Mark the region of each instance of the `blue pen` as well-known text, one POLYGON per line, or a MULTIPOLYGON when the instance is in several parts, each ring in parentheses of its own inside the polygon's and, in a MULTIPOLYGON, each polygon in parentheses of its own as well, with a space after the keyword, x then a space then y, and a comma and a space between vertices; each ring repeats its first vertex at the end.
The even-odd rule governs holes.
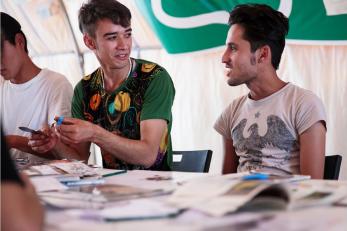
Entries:
POLYGON ((63 183, 67 186, 75 186, 90 185, 94 185, 101 184, 105 183, 105 180, 103 179, 82 179, 84 180, 72 181, 63 183))
POLYGON ((61 125, 64 119, 64 116, 60 116, 57 121, 56 125, 59 125, 57 126, 61 125))
POLYGON ((269 175, 268 174, 260 173, 255 173, 253 174, 252 174, 244 176, 243 177, 242 179, 245 180, 265 180, 269 179, 269 175))

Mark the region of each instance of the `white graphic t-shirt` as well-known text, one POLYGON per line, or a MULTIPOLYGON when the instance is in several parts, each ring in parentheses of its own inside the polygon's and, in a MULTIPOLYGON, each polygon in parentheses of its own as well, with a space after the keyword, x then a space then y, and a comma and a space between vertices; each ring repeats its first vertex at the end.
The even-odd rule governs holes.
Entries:
POLYGON ((253 170, 269 171, 281 173, 300 174, 300 165, 299 153, 300 149, 299 136, 314 124, 319 121, 323 121, 325 126, 326 117, 323 104, 319 98, 310 91, 301 88, 290 83, 288 83, 285 87, 273 94, 263 99, 255 101, 251 99, 246 95, 235 100, 228 106, 217 120, 214 127, 222 136, 232 139, 235 151, 239 158, 238 172, 253 170))

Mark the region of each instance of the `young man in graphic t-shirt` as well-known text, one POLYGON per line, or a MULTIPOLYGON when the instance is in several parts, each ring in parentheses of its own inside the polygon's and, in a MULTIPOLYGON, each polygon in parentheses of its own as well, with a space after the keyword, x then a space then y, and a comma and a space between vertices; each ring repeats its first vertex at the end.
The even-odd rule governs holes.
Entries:
POLYGON ((281 13, 265 5, 254 4, 236 6, 230 13, 229 22, 230 27, 226 41, 226 48, 221 61, 226 65, 229 86, 234 86, 245 84, 251 90, 248 94, 233 101, 225 110, 217 120, 214 127, 223 137, 225 155, 223 171, 225 173, 255 170, 281 174, 300 174, 309 175, 313 178, 323 178, 325 149, 326 119, 324 108, 320 99, 311 92, 281 80, 276 73, 285 44, 285 35, 289 32, 288 19, 281 13))
MULTIPOLYGON (((172 153, 170 133, 172 121, 171 112, 175 91, 171 78, 164 68, 152 62, 131 58, 130 54, 132 45, 131 26, 131 14, 128 8, 114 0, 92 0, 82 6, 79 12, 79 22, 85 44, 89 49, 93 51, 100 63, 100 67, 91 74, 84 77, 75 88, 72 103, 72 114, 74 118, 65 118, 63 123, 58 129, 60 140, 74 149, 82 159, 87 159, 89 155, 89 148, 91 141, 101 147, 104 167, 110 168, 133 169, 171 170, 172 153)), ((55 146, 55 140, 40 146, 39 142, 33 142, 33 146, 39 150, 46 150, 55 146)))

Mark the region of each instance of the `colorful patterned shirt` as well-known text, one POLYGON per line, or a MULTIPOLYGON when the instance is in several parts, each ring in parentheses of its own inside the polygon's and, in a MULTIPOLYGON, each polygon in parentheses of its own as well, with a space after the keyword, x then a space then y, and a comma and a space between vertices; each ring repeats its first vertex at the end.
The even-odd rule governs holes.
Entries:
MULTIPOLYGON (((165 69, 158 65, 144 60, 136 59, 132 59, 134 66, 127 79, 116 89, 112 92, 106 92, 103 86, 103 72, 100 67, 91 74, 86 76, 76 85, 72 102, 72 116, 76 118, 87 120, 102 127, 107 130, 123 137, 136 140, 140 140, 140 122, 144 120, 153 119, 162 119, 167 121, 167 127, 160 144, 156 161, 149 169, 154 170, 169 170, 172 162, 172 151, 170 134, 172 122, 171 108, 174 100, 175 90, 171 78, 165 69)), ((117 158, 104 150, 102 150, 103 163, 105 168, 130 169, 145 169, 144 166, 130 164, 117 158)))

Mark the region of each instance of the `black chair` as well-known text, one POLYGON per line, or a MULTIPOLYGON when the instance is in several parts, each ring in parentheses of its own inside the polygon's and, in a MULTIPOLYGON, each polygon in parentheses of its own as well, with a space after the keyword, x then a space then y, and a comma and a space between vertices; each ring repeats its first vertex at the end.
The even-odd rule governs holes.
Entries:
POLYGON ((329 156, 326 156, 325 158, 324 175, 324 179, 334 180, 338 180, 339 176, 340 168, 342 160, 342 156, 340 155, 333 155, 329 156))
POLYGON ((209 170, 212 155, 212 151, 210 150, 198 150, 194 151, 173 151, 173 158, 172 169, 173 171, 190 172, 203 172, 207 173, 209 170))

